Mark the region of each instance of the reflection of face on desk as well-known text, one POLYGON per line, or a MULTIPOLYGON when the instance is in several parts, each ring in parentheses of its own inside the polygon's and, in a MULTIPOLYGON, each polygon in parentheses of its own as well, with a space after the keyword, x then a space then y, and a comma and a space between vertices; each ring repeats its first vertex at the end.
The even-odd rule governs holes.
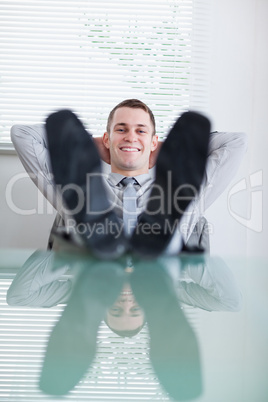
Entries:
POLYGON ((118 331, 132 331, 139 328, 143 326, 144 322, 144 315, 143 311, 136 301, 131 288, 127 282, 123 288, 119 296, 113 305, 108 309, 106 317, 106 322, 109 327, 113 330, 118 331))

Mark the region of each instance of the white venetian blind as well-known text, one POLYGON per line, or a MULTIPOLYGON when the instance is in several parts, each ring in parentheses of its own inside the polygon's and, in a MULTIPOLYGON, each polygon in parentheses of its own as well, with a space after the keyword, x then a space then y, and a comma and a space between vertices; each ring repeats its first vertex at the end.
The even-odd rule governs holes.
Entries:
POLYGON ((60 108, 69 108, 77 112, 87 126, 94 135, 103 135, 109 110, 125 98, 139 98, 149 105, 156 116, 158 135, 164 135, 174 120, 183 110, 191 108, 206 112, 208 101, 208 50, 209 10, 210 0, 126 0, 0 0, 0 142, 10 142, 9 131, 13 124, 42 122, 49 113, 60 108))

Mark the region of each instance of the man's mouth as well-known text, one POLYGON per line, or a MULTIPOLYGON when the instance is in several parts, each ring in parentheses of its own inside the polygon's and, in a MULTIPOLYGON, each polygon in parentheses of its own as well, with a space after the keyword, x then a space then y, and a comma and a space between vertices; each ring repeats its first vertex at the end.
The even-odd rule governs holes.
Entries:
POLYGON ((124 152, 139 152, 140 150, 139 148, 133 147, 121 147, 120 150, 124 152))

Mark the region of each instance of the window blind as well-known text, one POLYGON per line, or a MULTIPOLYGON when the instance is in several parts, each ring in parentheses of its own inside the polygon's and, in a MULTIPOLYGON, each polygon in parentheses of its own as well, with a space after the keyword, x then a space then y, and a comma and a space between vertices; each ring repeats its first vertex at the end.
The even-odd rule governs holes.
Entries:
POLYGON ((102 135, 105 130, 108 113, 118 102, 128 98, 138 98, 148 104, 155 114, 158 134, 164 136, 175 119, 183 110, 192 109, 206 112, 208 103, 209 20, 210 0, 122 0, 86 1, 66 0, 1 0, 0 8, 0 142, 10 143, 9 131, 12 124, 41 123, 50 112, 63 108, 69 108, 76 112, 93 135, 102 135))

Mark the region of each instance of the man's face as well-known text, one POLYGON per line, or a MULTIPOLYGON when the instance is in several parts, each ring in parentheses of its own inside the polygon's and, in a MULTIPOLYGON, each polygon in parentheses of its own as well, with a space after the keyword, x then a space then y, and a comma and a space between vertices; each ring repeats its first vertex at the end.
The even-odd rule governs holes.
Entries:
POLYGON ((158 141, 158 138, 155 134, 153 137, 153 126, 148 113, 141 109, 136 109, 127 107, 123 107, 116 110, 113 118, 111 124, 110 134, 104 132, 103 140, 105 147, 110 150, 111 166, 112 173, 120 173, 126 176, 133 176, 149 172, 149 159, 151 151, 156 149, 158 141))
POLYGON ((143 325, 145 319, 143 311, 136 301, 131 288, 129 284, 125 284, 118 298, 115 302, 109 309, 106 316, 107 323, 111 329, 118 330, 133 330, 143 325))

